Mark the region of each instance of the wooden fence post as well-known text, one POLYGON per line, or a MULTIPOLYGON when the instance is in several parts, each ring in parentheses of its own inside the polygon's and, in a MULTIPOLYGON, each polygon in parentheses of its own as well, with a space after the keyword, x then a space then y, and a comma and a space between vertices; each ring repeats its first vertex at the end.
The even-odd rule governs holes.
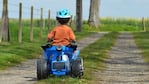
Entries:
POLYGON ((2 41, 2 35, 3 31, 2 33, 3 28, 2 30, 2 25, 0 21, 0 44, 2 41))
POLYGON ((145 18, 143 16, 142 19, 142 27, 144 32, 146 32, 145 22, 145 18))
POLYGON ((8 0, 3 0, 3 6, 2 19, 2 30, 1 28, 2 31, 0 33, 3 33, 1 34, 0 34, 1 36, 2 34, 2 39, 0 35, 0 41, 2 40, 8 42, 10 41, 9 26, 9 22, 8 13, 8 0))
POLYGON ((34 9, 32 5, 31 8, 31 17, 30 30, 30 40, 32 43, 33 39, 33 9, 34 9))
POLYGON ((72 27, 72 22, 73 16, 72 14, 69 22, 69 26, 72 27))
POLYGON ((76 0, 76 27, 78 28, 76 28, 78 32, 81 32, 82 28, 82 0, 76 0))
POLYGON ((21 43, 22 43, 22 3, 20 3, 19 6, 19 24, 18 37, 18 42, 21 43))
POLYGON ((48 32, 50 29, 50 9, 48 12, 48 32))
POLYGON ((73 25, 75 29, 76 27, 76 16, 74 16, 73 19, 73 25))
POLYGON ((43 8, 41 8, 41 14, 40 27, 40 36, 42 39, 42 35, 43 23, 43 8))

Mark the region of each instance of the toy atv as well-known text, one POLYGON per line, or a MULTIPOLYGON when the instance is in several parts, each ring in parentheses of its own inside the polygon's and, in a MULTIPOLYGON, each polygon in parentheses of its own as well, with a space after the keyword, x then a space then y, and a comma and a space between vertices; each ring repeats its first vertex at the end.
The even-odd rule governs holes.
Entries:
POLYGON ((43 52, 43 57, 38 59, 37 62, 37 76, 38 80, 44 79, 49 77, 47 76, 53 75, 57 76, 70 75, 73 77, 81 77, 83 74, 83 59, 80 57, 78 57, 80 53, 80 51, 79 50, 75 50, 74 52, 73 48, 66 46, 54 46, 47 44, 43 46, 42 47, 44 51, 43 52))

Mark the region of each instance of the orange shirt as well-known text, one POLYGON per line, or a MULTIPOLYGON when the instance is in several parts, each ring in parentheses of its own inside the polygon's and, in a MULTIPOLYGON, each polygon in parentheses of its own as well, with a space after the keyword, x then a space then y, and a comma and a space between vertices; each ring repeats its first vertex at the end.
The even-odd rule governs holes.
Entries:
POLYGON ((71 42, 69 41, 75 41, 75 37, 74 33, 71 28, 66 25, 60 25, 56 27, 48 34, 48 39, 53 39, 53 45, 67 45, 71 42))

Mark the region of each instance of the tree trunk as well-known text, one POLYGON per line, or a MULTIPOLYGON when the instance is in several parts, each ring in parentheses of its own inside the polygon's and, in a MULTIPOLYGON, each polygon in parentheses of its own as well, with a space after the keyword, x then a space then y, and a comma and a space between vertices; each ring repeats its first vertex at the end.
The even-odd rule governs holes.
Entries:
POLYGON ((77 32, 81 32, 82 30, 82 0, 76 0, 76 26, 77 32))
POLYGON ((10 41, 9 30, 9 26, 8 13, 8 0, 3 0, 3 7, 2 20, 2 27, 1 31, 2 35, 1 33, 2 37, 1 40, 2 38, 2 40, 7 42, 10 41))
POLYGON ((99 18, 99 10, 100 0, 90 0, 90 8, 89 17, 88 21, 89 25, 97 27, 99 27, 100 23, 99 18))

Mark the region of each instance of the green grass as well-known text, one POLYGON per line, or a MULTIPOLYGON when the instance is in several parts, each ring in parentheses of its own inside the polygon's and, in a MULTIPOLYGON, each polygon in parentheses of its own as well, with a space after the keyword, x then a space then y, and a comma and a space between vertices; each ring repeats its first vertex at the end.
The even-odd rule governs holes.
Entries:
MULTIPOLYGON (((110 18, 101 18, 101 25, 100 30, 103 31, 133 31, 131 32, 138 31, 142 31, 143 30, 142 27, 142 20, 141 19, 129 18, 114 18, 108 17, 110 18)), ((147 19, 146 21, 145 19, 146 25, 145 24, 146 28, 149 28, 149 20, 147 19)))
POLYGON ((116 24, 112 24, 108 25, 110 24, 104 25, 105 24, 101 25, 101 26, 100 30, 103 31, 133 31, 131 32, 136 31, 142 31, 142 29, 141 28, 137 26, 127 25, 116 24))
POLYGON ((113 45, 118 34, 119 33, 114 32, 116 33, 110 33, 104 36, 103 38, 92 44, 91 44, 87 47, 82 50, 81 49, 81 53, 80 56, 83 57, 85 70, 84 72, 84 76, 81 79, 77 78, 73 78, 69 76, 55 77, 51 77, 47 79, 39 81, 35 84, 96 84, 93 82, 97 80, 97 79, 95 75, 93 73, 96 71, 104 69, 103 60, 107 58, 108 57, 106 53, 107 50, 111 49, 111 45, 112 47, 113 45))
POLYGON ((134 33, 134 36, 136 40, 136 43, 141 50, 142 50, 142 54, 143 54, 145 60, 149 63, 149 32, 136 32, 138 33, 134 33))
POLYGON ((0 53, 0 70, 6 69, 6 68, 17 64, 23 62, 21 61, 25 61, 25 60, 39 57, 39 56, 41 53, 40 44, 38 43, 25 42, 21 44, 14 44, 4 43, 0 44, 0 50, 1 48, 0 53))

